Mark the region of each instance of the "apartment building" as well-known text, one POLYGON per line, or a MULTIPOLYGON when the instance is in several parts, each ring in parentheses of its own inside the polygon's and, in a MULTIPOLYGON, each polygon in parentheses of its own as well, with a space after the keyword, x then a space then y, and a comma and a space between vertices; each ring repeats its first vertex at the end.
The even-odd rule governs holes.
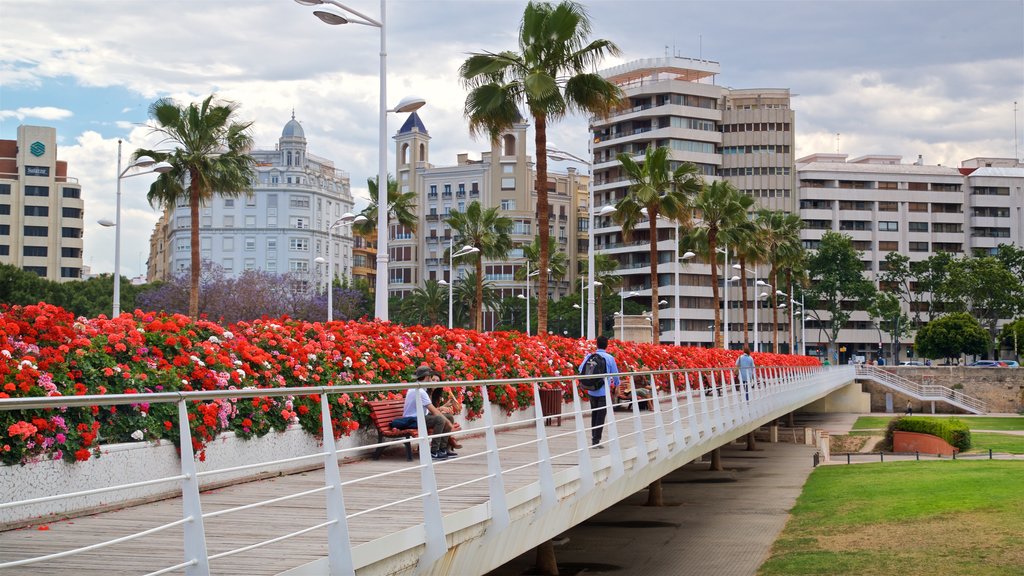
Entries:
MULTIPOLYGON (((673 56, 632 61, 600 72, 602 76, 618 85, 626 96, 623 104, 606 117, 592 120, 594 199, 597 209, 614 204, 626 194, 630 183, 623 173, 616 156, 623 152, 640 159, 649 146, 667 146, 674 166, 686 161, 694 164, 707 182, 723 178, 756 199, 759 207, 792 211, 797 207, 794 159, 795 115, 791 108, 789 89, 731 89, 715 84, 721 66, 717 62, 673 56)), ((713 340, 713 305, 709 265, 696 259, 680 263, 677 259, 677 231, 673 223, 666 221, 657 224, 659 297, 669 302, 660 311, 660 342, 690 345, 710 345, 713 340)), ((595 225, 595 250, 617 260, 623 281, 621 292, 650 306, 650 226, 642 222, 628 240, 610 216, 599 218, 595 225)), ((738 283, 730 283, 728 331, 730 347, 742 347, 742 305, 738 283)), ((749 277, 748 297, 754 302, 753 275, 749 277)))
MULTIPOLYGON (((336 226, 329 234, 329 229, 345 213, 354 210, 348 174, 336 168, 333 161, 309 153, 303 128, 293 115, 283 129, 277 145, 272 149, 261 149, 250 152, 256 160, 256 173, 251 195, 234 198, 216 197, 200 209, 200 259, 221 266, 227 275, 237 275, 246 270, 294 274, 301 290, 315 283, 326 283, 330 277, 346 277, 352 275, 353 261, 352 232, 348 226, 336 226)), ((152 236, 148 276, 151 281, 183 273, 190 268, 190 217, 187 202, 167 210, 158 223, 152 236)))
MULTIPOLYGON (((936 253, 945 252, 958 256, 992 253, 1000 243, 1024 246, 1022 219, 1024 166, 1014 160, 977 158, 963 162, 960 168, 926 165, 922 158, 911 164, 903 163, 901 156, 867 155, 851 159, 845 154, 815 154, 798 159, 800 216, 804 223, 801 239, 805 248, 816 250, 825 231, 835 231, 851 236, 855 250, 861 251, 863 268, 867 276, 877 281, 884 268, 885 257, 892 251, 906 255, 914 262, 922 261, 936 253)), ((865 312, 855 312, 839 336, 838 348, 845 349, 842 359, 857 355, 874 358, 879 342, 889 342, 890 336, 880 332, 865 312)), ((806 319, 808 354, 823 355, 825 339, 814 319, 806 319)), ((900 359, 913 354, 911 337, 905 337, 900 346, 900 359)))
POLYGON ((57 136, 55 128, 23 125, 18 127, 16 140, 0 140, 0 262, 13 265, 52 281, 62 282, 81 279, 84 219, 84 205, 81 195, 82 190, 76 178, 68 176, 67 162, 58 160, 57 136))
MULTIPOLYGON (((516 271, 526 265, 521 247, 530 244, 538 234, 535 185, 535 164, 528 152, 527 122, 522 121, 501 135, 477 160, 460 153, 454 165, 438 166, 430 163, 430 135, 418 114, 413 112, 394 138, 396 145, 396 177, 402 192, 417 192, 417 226, 415 232, 392 222, 389 233, 389 291, 391 296, 403 296, 428 280, 443 280, 450 282, 470 270, 468 264, 455 263, 454 275, 444 254, 455 241, 446 220, 452 210, 464 211, 475 200, 485 208, 496 207, 514 223, 512 238, 515 247, 505 261, 484 261, 484 275, 502 299, 526 292, 526 282, 514 279, 516 271)), ((549 283, 549 298, 556 299, 571 292, 578 281, 578 262, 586 257, 587 195, 588 177, 572 167, 563 172, 553 171, 549 161, 549 230, 558 250, 567 254, 570 263, 565 277, 549 283)), ((484 325, 489 330, 499 319, 487 313, 484 325)))

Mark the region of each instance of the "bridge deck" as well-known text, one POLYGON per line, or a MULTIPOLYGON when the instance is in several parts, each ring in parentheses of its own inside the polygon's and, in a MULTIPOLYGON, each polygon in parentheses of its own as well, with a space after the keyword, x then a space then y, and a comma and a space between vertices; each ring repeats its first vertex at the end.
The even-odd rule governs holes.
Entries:
MULTIPOLYGON (((0 533, 0 559, 11 560, 52 553, 87 545, 181 519, 181 498, 176 498, 49 524, 49 530, 30 528, 0 533)), ((175 527, 154 535, 72 557, 6 570, 0 569, 0 574, 37 575, 77 575, 142 574, 181 562, 182 529, 175 527)), ((325 522, 324 494, 319 493, 206 520, 206 542, 211 555, 249 545, 325 522)), ((212 574, 270 575, 282 572, 326 555, 326 529, 320 529, 271 545, 210 562, 212 574)), ((325 485, 321 469, 202 492, 203 514, 317 488, 325 485)), ((419 469, 414 467, 371 485, 361 482, 344 488, 345 505, 349 514, 415 495, 419 489, 419 469)), ((349 528, 353 546, 424 522, 421 499, 414 499, 377 513, 350 519, 349 528)), ((460 458, 434 464, 439 489, 487 475, 485 458, 468 456, 484 452, 484 438, 464 438, 460 458)), ((367 459, 343 463, 340 468, 343 482, 417 464, 419 459, 407 464, 402 447, 393 447, 378 461, 367 459)), ((440 506, 445 516, 489 500, 486 480, 443 492, 440 506)), ((504 471, 538 460, 536 446, 529 444, 502 450, 501 454, 504 471)), ((532 423, 526 427, 503 431, 498 437, 499 447, 529 442, 537 437, 532 423)), ((526 467, 503 476, 508 491, 536 482, 536 467, 526 467)), ((552 453, 564 453, 575 449, 575 437, 549 438, 552 453)), ((575 465, 575 458, 554 459, 555 471, 575 465)), ((568 426, 547 428, 550 435, 572 431, 571 418, 568 426)), ((633 425, 620 422, 620 430, 625 431, 633 425)), ((634 446, 632 439, 624 439, 624 446, 634 446)), ((617 411, 619 420, 631 414, 617 411)))

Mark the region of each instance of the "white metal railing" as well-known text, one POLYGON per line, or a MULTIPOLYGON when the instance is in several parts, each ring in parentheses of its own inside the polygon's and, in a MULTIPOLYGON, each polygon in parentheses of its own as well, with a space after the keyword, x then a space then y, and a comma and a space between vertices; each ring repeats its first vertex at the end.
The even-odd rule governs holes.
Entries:
POLYGON ((880 367, 868 365, 857 365, 856 372, 858 376, 869 378, 883 385, 923 401, 941 401, 958 407, 976 414, 983 414, 987 412, 987 406, 985 402, 948 387, 932 384, 922 384, 886 369, 880 367))
MULTIPOLYGON (((569 459, 579 468, 577 498, 596 488, 590 438, 593 429, 585 419, 593 410, 583 407, 580 389, 574 375, 567 377, 432 383, 428 386, 474 387, 484 399, 481 424, 458 433, 484 436, 485 451, 436 462, 431 458, 430 441, 438 436, 428 435, 423 417, 418 418, 419 463, 341 481, 338 462, 341 457, 367 454, 379 446, 399 444, 402 440, 343 449, 335 447, 329 395, 428 387, 418 383, 94 396, 0 399, 0 410, 11 410, 174 402, 178 405, 181 475, 92 490, 0 503, 0 509, 56 499, 72 499, 90 493, 118 491, 144 484, 177 481, 181 483, 182 519, 80 548, 4 562, 0 559, 0 570, 62 559, 180 526, 184 529, 181 562, 149 573, 155 575, 183 569, 186 575, 209 575, 211 562, 326 528, 327 563, 331 574, 355 574, 349 521, 373 516, 415 499, 422 502, 424 550, 419 559, 419 570, 426 570, 447 553, 447 540, 441 509, 441 498, 471 484, 486 483, 489 505, 488 534, 499 533, 511 523, 505 483, 511 475, 529 470, 539 487, 539 514, 554 507, 558 501, 552 463, 569 459), (187 402, 225 398, 320 395, 323 448, 320 453, 197 473, 187 412, 187 402), (322 459, 325 486, 204 514, 198 476, 306 459, 322 459), (215 554, 207 553, 206 520, 318 493, 324 493, 327 520, 302 529, 215 554), (368 486, 393 475, 419 471, 420 487, 399 499, 349 511, 345 504, 345 490, 368 486), (524 421, 496 424, 488 394, 489 387, 531 385, 534 416, 524 421), (563 385, 559 416, 572 422, 571 428, 550 435, 546 427, 541 391, 551 385, 563 385), (479 460, 485 461, 486 471, 439 488, 435 469, 479 460), (499 434, 514 427, 520 430, 533 423, 535 437, 505 445, 499 444, 499 434), (527 447, 537 455, 521 465, 504 467, 502 456, 527 447), (563 397, 571 390, 572 399, 569 411, 563 397)), ((650 447, 654 443, 653 461, 666 459, 686 447, 707 443, 710 450, 716 438, 730 440, 729 431, 761 422, 815 400, 851 380, 854 372, 847 367, 758 368, 750 385, 740 385, 732 369, 714 369, 634 372, 616 375, 630 384, 627 398, 607 402, 602 444, 610 451, 608 484, 624 476, 627 450, 632 462, 631 475, 651 464, 650 447), (615 408, 628 410, 627 414, 616 419, 615 408), (650 408, 648 415, 641 415, 641 403, 650 408)))

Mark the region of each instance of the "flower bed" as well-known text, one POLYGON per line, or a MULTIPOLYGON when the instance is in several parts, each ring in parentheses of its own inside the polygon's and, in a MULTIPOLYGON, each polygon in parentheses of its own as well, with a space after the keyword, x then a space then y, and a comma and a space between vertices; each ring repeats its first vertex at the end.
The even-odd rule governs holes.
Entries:
MULTIPOLYGON (((555 336, 530 337, 517 332, 480 333, 468 330, 399 325, 386 322, 349 322, 313 323, 287 318, 268 318, 226 326, 182 316, 137 311, 114 318, 78 318, 61 308, 44 304, 4 307, 0 313, 0 399, 12 397, 136 393, 406 382, 412 380, 415 367, 427 362, 447 379, 464 381, 571 375, 593 343, 555 336)), ((115 407, 81 407, 53 410, 0 411, 0 463, 13 464, 42 459, 83 461, 99 454, 99 444, 164 439, 178 443, 176 408, 173 404, 139 404, 115 407)), ((188 407, 195 449, 202 460, 206 444, 226 430, 246 439, 285 429, 294 421, 313 436, 321 433, 319 396, 193 401, 188 407)), ((608 347, 622 370, 732 367, 739 351, 614 342, 608 347)), ((362 396, 342 394, 331 397, 335 435, 348 435, 368 419, 362 396)), ((489 400, 509 414, 533 404, 530 385, 489 387, 489 400)), ((818 365, 816 358, 755 353, 757 365, 818 365)), ((468 387, 464 399, 470 419, 480 414, 483 402, 476 390, 468 387)), ((373 395, 400 397, 401 390, 373 395)))

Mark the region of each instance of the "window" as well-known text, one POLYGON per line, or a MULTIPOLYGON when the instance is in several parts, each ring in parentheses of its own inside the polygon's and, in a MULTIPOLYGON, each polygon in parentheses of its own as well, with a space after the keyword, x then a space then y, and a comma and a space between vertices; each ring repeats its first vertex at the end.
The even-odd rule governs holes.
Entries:
POLYGON ((291 227, 297 229, 305 229, 309 228, 309 219, 305 218, 297 217, 292 217, 290 220, 291 227))
POLYGON ((297 272, 304 273, 309 271, 309 262, 305 260, 289 260, 289 270, 293 272, 297 272))
POLYGON ((908 230, 911 232, 929 232, 929 222, 908 222, 908 230))
POLYGON ((248 228, 252 228, 256 227, 256 215, 247 215, 244 217, 245 227, 248 228))
POLYGON ((10 215, 11 211, 11 206, 8 204, 0 204, 0 215, 10 215))
POLYGON ((898 231, 898 222, 894 221, 879 221, 878 224, 878 231, 898 231))
POLYGON ((10 195, 11 191, 11 187, 10 184, 4 183, 0 185, 0 195, 10 195))
POLYGON ((501 178, 501 188, 504 190, 515 189, 515 178, 501 178))
POLYGON ((871 210, 873 206, 873 202, 857 201, 839 201, 839 210, 871 210))
POLYGON ((256 247, 256 237, 245 237, 244 242, 244 251, 255 251, 256 247))
POLYGON ((879 201, 878 204, 878 211, 883 212, 894 212, 898 211, 898 203, 889 201, 879 201))
POLYGON ((0 245, 0 256, 9 256, 10 252, 10 246, 6 245, 0 245))
POLYGON ((188 252, 190 249, 190 241, 187 239, 178 239, 175 248, 176 252, 188 252))
POLYGON ((201 220, 200 225, 203 228, 207 228, 212 227, 212 216, 201 216, 201 220))
POLYGON ((48 236, 48 227, 44 226, 24 226, 24 236, 40 237, 44 237, 48 236))
POLYGON ((933 226, 933 233, 962 233, 962 225, 959 223, 935 223, 933 226))
POLYGON ((897 241, 879 241, 878 246, 880 251, 899 251, 899 245, 897 241))
POLYGON ((225 198, 224 201, 224 207, 227 208, 233 208, 235 204, 235 202, 233 198, 225 198))
MULTIPOLYGON (((847 220, 841 220, 839 228, 842 231, 871 231, 871 221, 847 220)), ((878 230, 882 230, 881 226, 878 230)))
POLYGON ((66 258, 81 258, 81 249, 79 248, 61 247, 61 257, 66 258))
POLYGON ((230 228, 234 227, 234 215, 225 215, 223 218, 223 227, 230 228))
POLYGON ((233 258, 226 258, 222 260, 222 266, 225 273, 229 274, 233 274, 234 271, 233 266, 233 258))
POLYGON ((10 225, 6 224, 0 224, 0 236, 9 236, 10 234, 10 225))
POLYGON ((23 246, 23 255, 27 257, 45 257, 49 254, 46 246, 23 246))
POLYGON ((246 196, 245 205, 247 207, 255 207, 257 204, 255 195, 250 194, 246 196))
POLYGON ((268 238, 266 242, 267 252, 276 252, 277 248, 277 238, 268 238))
POLYGON ((251 258, 247 258, 244 260, 243 269, 246 271, 255 271, 256 267, 255 259, 251 258))
POLYGON ((46 276, 47 271, 46 267, 34 266, 23 266, 23 270, 25 271, 34 273, 39 276, 44 277, 46 276))
POLYGON ((504 199, 500 201, 500 210, 516 210, 516 203, 515 199, 504 199))
POLYGON ((928 212, 928 204, 919 202, 909 202, 908 205, 908 212, 928 212))
POLYGON ((76 267, 61 267, 61 278, 81 278, 81 269, 76 267))
POLYGON ((877 183, 877 189, 888 190, 898 190, 898 182, 889 182, 881 181, 877 183))
POLYGON ((234 251, 234 237, 229 236, 222 238, 222 251, 234 251))
POLYGON ((46 186, 25 186, 25 196, 42 197, 49 197, 49 188, 46 186))
POLYGON ((304 208, 308 209, 310 206, 310 198, 307 196, 292 196, 289 200, 289 208, 304 208))
POLYGON ((62 207, 62 216, 66 218, 71 218, 82 219, 82 209, 76 208, 62 207))
POLYGON ((289 240, 289 249, 293 251, 309 251, 309 240, 306 238, 300 238, 290 237, 289 240))
POLYGON ((929 242, 909 242, 909 251, 914 252, 929 252, 929 242))

